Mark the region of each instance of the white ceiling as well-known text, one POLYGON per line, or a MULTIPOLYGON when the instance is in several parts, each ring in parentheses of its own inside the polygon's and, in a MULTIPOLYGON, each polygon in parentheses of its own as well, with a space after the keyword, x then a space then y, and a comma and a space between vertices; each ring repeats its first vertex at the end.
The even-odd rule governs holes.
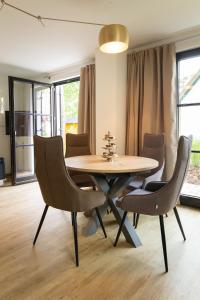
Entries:
MULTIPOLYGON (((128 28, 131 40, 130 47, 131 48, 168 37, 175 32, 200 25, 199 17, 200 5, 200 0, 106 0, 33 0, 7 0, 8 2, 37 15, 68 19, 102 23, 119 23, 124 24, 128 28)), ((98 47, 98 33, 101 27, 89 25, 45 21, 45 28, 36 20, 5 6, 0 12, 0 68, 4 65, 12 65, 38 72, 49 72, 72 65, 86 59, 94 56, 95 49, 98 47)))

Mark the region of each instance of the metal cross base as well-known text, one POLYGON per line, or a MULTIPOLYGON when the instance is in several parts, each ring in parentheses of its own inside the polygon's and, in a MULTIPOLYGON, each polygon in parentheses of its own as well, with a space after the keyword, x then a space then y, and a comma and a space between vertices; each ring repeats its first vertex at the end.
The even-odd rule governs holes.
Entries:
MULTIPOLYGON (((117 199, 116 195, 122 191, 128 185, 131 180, 131 174, 127 174, 119 175, 120 174, 105 175, 93 174, 92 176, 97 185, 107 196, 107 201, 100 208, 99 206, 99 211, 102 217, 106 214, 109 205, 114 215, 117 222, 120 225, 124 211, 117 207, 116 207, 115 203, 117 199)), ((126 217, 122 231, 128 243, 135 247, 141 246, 142 244, 132 224, 127 217, 126 217)), ((99 222, 97 217, 95 211, 92 211, 87 225, 83 230, 83 234, 87 236, 94 234, 98 230, 99 222)))

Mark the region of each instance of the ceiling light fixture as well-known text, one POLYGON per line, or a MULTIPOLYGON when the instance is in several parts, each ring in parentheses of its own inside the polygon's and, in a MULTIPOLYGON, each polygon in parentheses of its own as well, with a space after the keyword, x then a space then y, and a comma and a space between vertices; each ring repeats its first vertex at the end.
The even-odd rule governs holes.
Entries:
POLYGON ((124 51, 128 49, 129 37, 127 29, 124 25, 118 24, 112 24, 108 25, 105 25, 101 30, 99 36, 99 46, 101 51, 107 53, 119 53, 124 51))
POLYGON ((129 37, 127 28, 123 25, 119 24, 112 24, 108 25, 97 23, 80 21, 63 19, 54 18, 38 16, 31 13, 13 5, 7 2, 8 1, 1 0, 1 5, 0 10, 4 8, 6 6, 16 10, 29 16, 36 19, 44 26, 44 21, 46 20, 51 21, 66 22, 84 24, 90 25, 103 26, 103 27, 100 32, 99 37, 99 47, 102 52, 109 53, 119 53, 124 51, 128 49, 129 37))

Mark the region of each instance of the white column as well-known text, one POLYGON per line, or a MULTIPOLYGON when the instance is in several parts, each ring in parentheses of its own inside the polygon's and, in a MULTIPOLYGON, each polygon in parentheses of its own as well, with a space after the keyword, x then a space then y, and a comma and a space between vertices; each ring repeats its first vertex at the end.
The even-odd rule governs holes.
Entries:
POLYGON ((96 140, 96 144, 97 154, 101 154, 102 150, 101 147, 105 144, 102 140, 103 136, 108 130, 116 137, 117 151, 118 154, 124 154, 125 148, 125 135, 126 113, 126 61, 127 53, 115 54, 105 54, 97 50, 95 55, 96 73, 96 140))

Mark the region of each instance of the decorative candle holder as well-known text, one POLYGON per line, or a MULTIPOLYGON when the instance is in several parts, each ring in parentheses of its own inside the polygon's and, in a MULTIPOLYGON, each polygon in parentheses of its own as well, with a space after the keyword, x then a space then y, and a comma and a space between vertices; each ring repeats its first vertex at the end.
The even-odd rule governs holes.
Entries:
POLYGON ((117 146, 116 148, 115 140, 116 140, 114 136, 111 135, 110 131, 108 131, 108 133, 104 136, 103 140, 107 142, 105 146, 101 148, 105 150, 104 151, 102 155, 102 157, 106 159, 108 162, 112 162, 115 157, 119 157, 118 156, 116 152, 117 146))

